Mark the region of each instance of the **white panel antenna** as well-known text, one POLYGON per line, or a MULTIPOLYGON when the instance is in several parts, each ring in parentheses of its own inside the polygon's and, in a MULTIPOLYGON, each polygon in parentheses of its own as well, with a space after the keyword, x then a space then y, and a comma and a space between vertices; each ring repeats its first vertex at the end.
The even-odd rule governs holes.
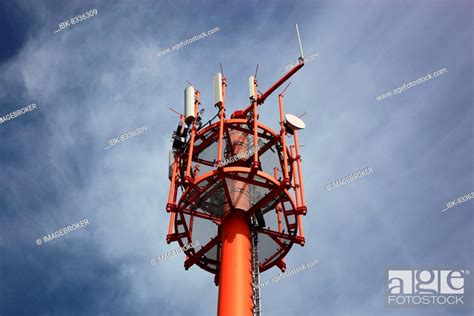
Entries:
POLYGON ((189 125, 195 118, 195 91, 194 87, 190 85, 186 88, 184 93, 185 95, 185 104, 184 108, 185 122, 189 125))
POLYGON ((217 74, 213 76, 214 94, 214 103, 215 105, 219 103, 223 102, 222 80, 222 75, 221 73, 217 73, 217 74))
POLYGON ((249 98, 252 99, 256 100, 257 97, 255 89, 255 78, 254 76, 250 76, 248 79, 249 98))

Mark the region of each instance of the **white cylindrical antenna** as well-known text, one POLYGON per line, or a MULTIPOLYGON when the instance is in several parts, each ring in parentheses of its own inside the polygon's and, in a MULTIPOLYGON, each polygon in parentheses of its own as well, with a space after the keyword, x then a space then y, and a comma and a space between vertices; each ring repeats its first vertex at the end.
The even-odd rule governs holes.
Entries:
POLYGON ((304 58, 304 57, 302 45, 299 31, 297 23, 296 25, 295 23, 296 29, 298 40, 300 52, 300 56, 303 60, 304 58))
POLYGON ((170 150, 169 153, 169 180, 171 180, 172 176, 172 172, 174 161, 174 154, 173 150, 170 150))
POLYGON ((195 91, 194 87, 190 85, 185 90, 185 104, 184 108, 185 122, 189 125, 195 118, 195 91))
POLYGON ((257 97, 255 89, 255 83, 254 85, 255 79, 255 77, 254 76, 250 76, 248 79, 249 98, 252 99, 256 100, 257 97))
POLYGON ((217 73, 217 74, 213 76, 214 94, 214 103, 215 105, 219 103, 223 102, 222 80, 222 75, 221 73, 217 73))

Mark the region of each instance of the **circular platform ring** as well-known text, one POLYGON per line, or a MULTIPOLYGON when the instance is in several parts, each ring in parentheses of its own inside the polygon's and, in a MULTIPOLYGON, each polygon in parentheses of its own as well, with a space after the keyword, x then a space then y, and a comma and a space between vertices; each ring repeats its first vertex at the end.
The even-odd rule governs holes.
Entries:
MULTIPOLYGON (((296 226, 297 216, 295 212, 296 206, 288 190, 275 178, 261 171, 252 174, 252 168, 232 166, 213 170, 197 178, 194 183, 189 185, 180 198, 174 223, 175 230, 181 237, 178 241, 182 247, 192 242, 198 242, 203 247, 217 237, 225 207, 229 211, 242 208, 239 199, 248 199, 248 208, 243 210, 255 214, 260 213, 265 223, 265 227, 256 228, 259 241, 258 254, 261 271, 265 271, 273 266, 288 253, 292 246, 297 233, 296 226), (280 217, 281 228, 279 230, 278 217, 280 217), (241 191, 232 192, 233 188, 241 191)), ((218 242, 215 242, 195 263, 203 269, 215 274, 219 265, 218 250, 218 242)), ((189 258, 193 258, 199 250, 191 248, 185 251, 189 258)), ((248 215, 255 218, 258 216, 248 215)))

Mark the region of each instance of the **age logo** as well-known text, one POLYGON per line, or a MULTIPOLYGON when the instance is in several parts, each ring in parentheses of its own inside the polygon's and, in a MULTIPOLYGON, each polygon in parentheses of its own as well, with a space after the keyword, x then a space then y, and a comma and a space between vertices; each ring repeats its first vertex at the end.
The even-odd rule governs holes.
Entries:
POLYGON ((411 306, 418 305, 422 306, 435 305, 447 306, 452 305, 460 306, 471 305, 472 298, 470 270, 457 269, 449 270, 445 269, 421 270, 387 270, 386 306, 411 306))

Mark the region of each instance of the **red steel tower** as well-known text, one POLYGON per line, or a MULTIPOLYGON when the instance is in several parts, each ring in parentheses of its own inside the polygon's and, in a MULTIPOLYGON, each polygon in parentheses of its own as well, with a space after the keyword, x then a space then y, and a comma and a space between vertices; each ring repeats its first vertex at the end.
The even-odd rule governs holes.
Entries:
POLYGON ((284 113, 283 98, 286 87, 278 96, 278 102, 280 118, 280 129, 278 133, 259 121, 258 107, 278 88, 294 74, 305 65, 298 29, 296 25, 301 54, 298 63, 264 93, 258 93, 256 75, 249 77, 249 91, 250 105, 226 117, 226 79, 221 72, 214 76, 214 104, 218 111, 217 120, 202 124, 203 110, 199 110, 200 92, 190 85, 185 89, 185 111, 173 136, 173 148, 170 152, 170 166, 169 177, 171 182, 166 210, 170 215, 167 243, 176 241, 183 247, 197 240, 201 246, 187 249, 184 265, 186 270, 195 265, 215 275, 214 281, 219 287, 217 312, 219 316, 237 316, 260 315, 259 273, 276 266, 285 272, 286 265, 284 258, 294 244, 304 245, 302 217, 307 211, 304 192, 298 141, 298 130, 306 127, 298 117, 284 113))

